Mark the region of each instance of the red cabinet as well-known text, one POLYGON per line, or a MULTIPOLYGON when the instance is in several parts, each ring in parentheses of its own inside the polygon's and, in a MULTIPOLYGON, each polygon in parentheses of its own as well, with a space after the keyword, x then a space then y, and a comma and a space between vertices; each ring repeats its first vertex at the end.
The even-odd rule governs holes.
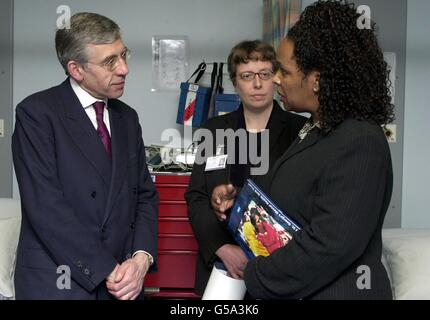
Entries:
POLYGON ((187 207, 184 196, 190 178, 189 174, 155 173, 153 177, 155 184, 160 196, 159 215, 158 226, 159 230, 158 251, 158 272, 146 275, 145 284, 145 295, 151 298, 190 298, 195 299, 200 298, 194 292, 195 270, 195 265, 198 247, 190 224, 188 218, 187 207))

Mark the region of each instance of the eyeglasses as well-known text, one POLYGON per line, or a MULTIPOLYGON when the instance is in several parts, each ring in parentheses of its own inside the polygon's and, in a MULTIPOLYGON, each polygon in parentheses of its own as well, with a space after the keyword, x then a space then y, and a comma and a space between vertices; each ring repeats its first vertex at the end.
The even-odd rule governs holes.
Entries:
POLYGON ((106 69, 107 70, 112 72, 113 71, 119 66, 119 63, 120 59, 125 60, 123 61, 127 64, 131 56, 131 51, 127 48, 125 48, 121 53, 119 56, 111 56, 109 57, 104 61, 100 63, 96 63, 86 62, 88 63, 96 65, 106 69))
POLYGON ((272 78, 274 74, 272 70, 263 70, 257 73, 249 71, 241 73, 239 76, 242 80, 247 81, 253 81, 258 73, 260 80, 268 80, 272 78))

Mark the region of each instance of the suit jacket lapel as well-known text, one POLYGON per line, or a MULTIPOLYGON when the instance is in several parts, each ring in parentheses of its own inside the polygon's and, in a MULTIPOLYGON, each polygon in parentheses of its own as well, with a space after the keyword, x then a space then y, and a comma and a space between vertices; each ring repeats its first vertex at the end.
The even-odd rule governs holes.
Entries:
POLYGON ((62 97, 58 100, 63 102, 66 129, 68 130, 72 138, 83 154, 94 167, 95 169, 100 175, 107 187, 110 185, 111 169, 111 162, 106 153, 102 143, 94 127, 70 85, 69 78, 62 85, 61 93, 62 97))
POLYGON ((270 167, 272 167, 274 159, 271 158, 275 158, 275 150, 278 146, 279 139, 284 130, 287 123, 287 119, 285 115, 286 113, 280 107, 276 101, 274 101, 273 109, 267 127, 270 131, 269 137, 269 143, 270 167))
MULTIPOLYGON (((287 119, 284 112, 276 101, 274 100, 273 108, 270 117, 267 127, 270 131, 269 148, 269 154, 272 154, 278 142, 280 136, 284 130, 287 122, 287 119)), ((243 110, 239 109, 236 111, 231 113, 231 117, 226 117, 225 120, 227 128, 231 128, 236 131, 240 127, 239 122, 239 117, 244 117, 243 110)), ((239 108, 243 108, 242 104, 239 108)))
POLYGON ((274 99, 272 112, 270 116, 269 121, 267 125, 267 129, 269 130, 269 173, 266 175, 256 175, 252 177, 253 181, 260 187, 264 189, 265 185, 269 180, 266 181, 266 177, 271 174, 271 169, 274 165, 279 154, 277 154, 277 149, 283 145, 283 141, 279 140, 287 125, 287 113, 283 110, 281 108, 278 103, 274 99))
MULTIPOLYGON (((270 117, 267 127, 270 131, 269 146, 269 168, 271 168, 275 159, 275 150, 278 146, 280 137, 285 129, 287 122, 286 114, 281 108, 278 103, 274 100, 273 108, 270 117)), ((234 130, 236 130, 242 126, 245 126, 244 119, 243 110, 243 106, 241 105, 238 110, 234 111, 224 118, 225 124, 225 128, 231 128, 234 130)), ((226 179, 230 178, 231 165, 229 163, 227 166, 227 170, 223 170, 226 172, 226 179)), ((252 179, 259 180, 259 176, 254 176, 252 179)))
POLYGON ((240 115, 241 116, 243 117, 244 116, 240 114, 240 112, 244 112, 239 109, 244 107, 240 106, 238 110, 232 112, 223 118, 226 124, 225 124, 224 128, 231 128, 235 131, 238 127, 238 123, 240 115))
POLYGON ((275 164, 269 175, 269 180, 270 185, 273 180, 273 178, 276 174, 277 171, 282 164, 289 159, 294 156, 311 147, 319 141, 322 137, 321 131, 316 128, 309 132, 305 139, 301 140, 297 138, 282 156, 278 160, 275 164))
MULTIPOLYGON (((243 109, 242 111, 243 106, 241 104, 239 108, 239 109, 236 110, 230 113, 226 116, 224 118, 225 125, 220 127, 220 129, 225 130, 229 128, 230 128, 234 131, 236 131, 239 127, 239 117, 243 117, 243 109)), ((232 167, 232 165, 228 160, 226 166, 225 170, 221 170, 220 177, 222 180, 218 183, 230 183, 230 175, 232 167)), ((228 147, 226 141, 223 142, 224 146, 224 153, 227 154, 228 147)), ((214 142, 215 147, 215 151, 218 146, 216 142, 218 141, 214 142)), ((233 155, 228 155, 228 157, 234 157, 234 153, 233 155)))
POLYGON ((120 108, 113 99, 108 101, 111 130, 112 158, 112 175, 107 204, 105 213, 104 222, 107 220, 114 204, 120 188, 126 176, 128 160, 128 147, 127 124, 121 112, 120 108))

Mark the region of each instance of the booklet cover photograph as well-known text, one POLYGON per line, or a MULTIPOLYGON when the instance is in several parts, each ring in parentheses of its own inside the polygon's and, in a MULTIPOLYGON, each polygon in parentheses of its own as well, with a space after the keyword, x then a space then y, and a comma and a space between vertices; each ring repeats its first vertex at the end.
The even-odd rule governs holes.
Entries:
POLYGON ((228 229, 233 235, 235 239, 244 251, 248 258, 252 259, 257 256, 267 256, 277 249, 287 244, 292 238, 294 233, 302 228, 297 224, 276 206, 264 192, 251 180, 247 179, 243 188, 239 194, 231 211, 228 223, 228 229))

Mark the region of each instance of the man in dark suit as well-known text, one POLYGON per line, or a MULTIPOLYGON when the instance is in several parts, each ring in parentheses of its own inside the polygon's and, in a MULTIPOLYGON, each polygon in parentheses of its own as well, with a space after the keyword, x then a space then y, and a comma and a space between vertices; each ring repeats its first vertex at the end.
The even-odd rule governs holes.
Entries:
POLYGON ((22 202, 22 224, 16 262, 15 285, 17 299, 135 299, 141 297, 144 278, 148 270, 154 270, 157 251, 157 219, 158 195, 146 165, 144 147, 137 112, 117 99, 123 94, 126 75, 128 74, 127 60, 129 52, 122 41, 119 28, 115 22, 101 15, 90 13, 78 13, 71 17, 70 28, 58 30, 56 34, 56 49, 59 60, 69 77, 60 85, 32 95, 22 101, 16 108, 16 123, 12 146, 14 162, 22 202))

